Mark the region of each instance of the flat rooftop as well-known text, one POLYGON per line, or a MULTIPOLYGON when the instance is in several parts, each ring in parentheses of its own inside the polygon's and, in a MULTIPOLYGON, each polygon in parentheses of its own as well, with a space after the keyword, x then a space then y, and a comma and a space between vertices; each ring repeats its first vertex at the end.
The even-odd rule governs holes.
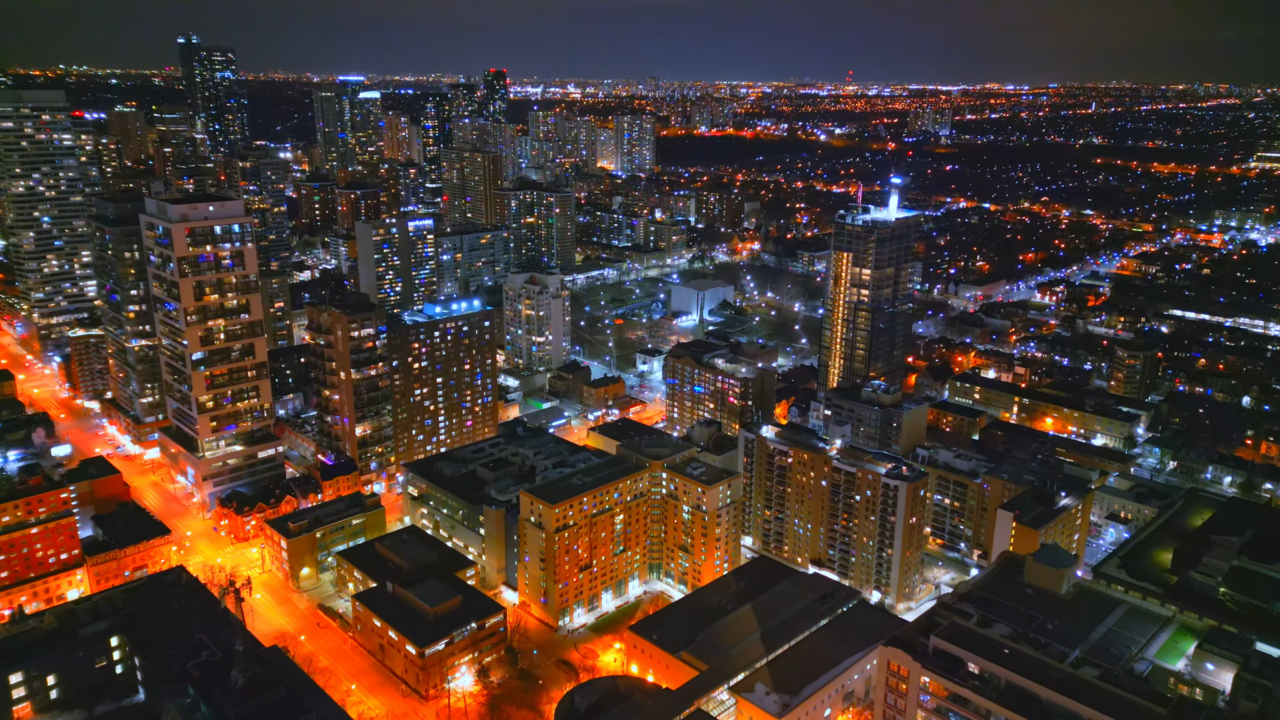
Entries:
POLYGON ((422 579, 407 587, 395 586, 389 590, 387 583, 381 583, 352 597, 353 602, 364 606, 420 650, 452 637, 456 633, 474 625, 478 625, 505 612, 502 605, 459 578, 450 576, 435 576, 422 579), (426 612, 425 608, 438 608, 456 599, 457 605, 443 612, 426 612))
POLYGON ((81 482, 99 479, 121 474, 121 471, 106 458, 102 456, 96 456, 83 459, 75 466, 66 470, 62 476, 62 480, 69 485, 81 482))
POLYGON ((168 526, 140 505, 132 501, 121 502, 112 512, 93 514, 91 520, 98 533, 95 537, 83 540, 83 551, 86 556, 98 555, 113 550, 121 549, 171 535, 172 531, 168 526))
POLYGON ((1128 423, 1135 423, 1141 420, 1142 416, 1136 413, 1103 403, 1089 403, 1086 399, 1076 395, 1041 390, 986 377, 975 371, 971 371, 949 378, 948 383, 964 384, 1002 393, 1045 404, 1057 406, 1081 413, 1088 414, 1128 423))
POLYGON ((575 469, 559 477, 541 482, 521 490, 532 497, 550 505, 557 505, 620 480, 628 476, 647 470, 646 466, 624 457, 610 457, 596 463, 575 469))
POLYGON ((1231 601, 1221 591, 1191 577, 1191 571, 1198 568, 1213 548, 1215 539, 1236 545, 1234 552, 1225 560, 1231 564, 1222 580, 1222 587, 1238 596, 1260 600, 1279 592, 1274 583, 1262 583, 1235 570, 1250 564, 1271 568, 1280 563, 1280 509, 1236 497, 1225 497, 1190 488, 1177 500, 1163 508, 1155 519, 1140 529, 1093 569, 1095 581, 1105 582, 1152 597, 1257 636, 1272 645, 1280 645, 1280 620, 1255 602, 1231 601))
POLYGON ((946 400, 942 400, 934 403, 929 406, 931 410, 936 410, 948 414, 973 419, 979 419, 988 414, 985 411, 974 407, 960 404, 946 400))
POLYGON ((590 429, 589 432, 619 443, 635 440, 660 437, 670 437, 670 433, 664 431, 628 418, 622 418, 617 420, 599 425, 590 429))
POLYGON ((325 527, 381 508, 381 498, 375 494, 354 493, 302 509, 289 514, 267 520, 266 525, 285 539, 293 539, 325 527))
POLYGON ((416 525, 410 525, 400 529, 341 551, 337 555, 375 583, 393 582, 397 584, 408 583, 410 579, 431 576, 452 576, 476 566, 475 562, 416 525))

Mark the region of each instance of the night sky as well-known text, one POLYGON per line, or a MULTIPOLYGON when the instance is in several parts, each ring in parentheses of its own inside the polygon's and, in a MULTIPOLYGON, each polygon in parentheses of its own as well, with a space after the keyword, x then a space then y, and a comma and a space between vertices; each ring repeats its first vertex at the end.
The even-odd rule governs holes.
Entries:
POLYGON ((78 64, 100 67, 153 68, 176 64, 175 35, 186 30, 199 34, 205 43, 235 46, 243 70, 385 73, 476 73, 490 66, 507 67, 513 77, 614 77, 725 80, 841 79, 849 70, 858 81, 1034 83, 1080 81, 1279 83, 1280 79, 1280 0, 1269 0, 833 0, 319 0, 0 0, 0 66, 78 64))

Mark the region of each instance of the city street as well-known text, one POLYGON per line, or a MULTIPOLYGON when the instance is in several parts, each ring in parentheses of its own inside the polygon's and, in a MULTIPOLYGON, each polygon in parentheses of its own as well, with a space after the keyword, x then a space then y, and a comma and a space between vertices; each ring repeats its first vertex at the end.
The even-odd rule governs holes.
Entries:
MULTIPOLYGON (((274 573, 265 573, 260 551, 254 541, 231 545, 202 514, 201 507, 172 480, 159 462, 115 453, 110 462, 120 468, 132 490, 133 498, 164 522, 174 533, 177 560, 206 582, 222 567, 237 577, 250 576, 253 593, 244 606, 248 627, 265 645, 279 644, 286 648, 304 670, 356 718, 392 717, 429 719, 438 717, 435 705, 409 693, 395 677, 355 644, 302 594, 294 591, 274 573)), ((21 397, 31 411, 48 411, 56 424, 60 441, 70 443, 75 451, 67 464, 114 450, 118 443, 96 418, 59 389, 55 371, 41 368, 7 335, 0 335, 0 366, 13 370, 21 397)), ((400 497, 388 497, 388 524, 399 520, 400 497)))

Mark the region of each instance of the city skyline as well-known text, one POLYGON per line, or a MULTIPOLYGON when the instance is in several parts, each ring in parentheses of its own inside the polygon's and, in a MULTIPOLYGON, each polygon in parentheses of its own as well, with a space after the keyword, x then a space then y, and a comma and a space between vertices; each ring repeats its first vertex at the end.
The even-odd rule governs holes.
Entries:
POLYGON ((1280 50, 1266 40, 1266 29, 1280 19, 1280 7, 1253 1, 1191 13, 1159 12, 1140 1, 1076 4, 1071 10, 1038 6, 944 6, 924 0, 885 5, 814 0, 793 4, 709 0, 689 7, 660 0, 638 0, 603 9, 572 0, 552 9, 500 0, 454 7, 381 0, 363 5, 359 15, 320 5, 283 2, 260 5, 231 0, 215 12, 144 1, 123 12, 111 4, 84 5, 76 23, 61 22, 61 10, 39 3, 5 9, 6 23, 0 25, 0 66, 86 65, 94 67, 155 68, 176 66, 168 42, 117 42, 120 36, 168 39, 187 31, 239 49, 242 71, 396 74, 473 73, 482 67, 507 67, 515 78, 594 77, 780 81, 799 79, 913 83, 1188 82, 1268 83, 1280 80, 1280 50), (568 31, 576 41, 531 53, 531 41, 541 34, 568 31), (281 42, 271 34, 280 27, 293 27, 309 41, 281 42), (450 29, 433 36, 431 27, 450 29))

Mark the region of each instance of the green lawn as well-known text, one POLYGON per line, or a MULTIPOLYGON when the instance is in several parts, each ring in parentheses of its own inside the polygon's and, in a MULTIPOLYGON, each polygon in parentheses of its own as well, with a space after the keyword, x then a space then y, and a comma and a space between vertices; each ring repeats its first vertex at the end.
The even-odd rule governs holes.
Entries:
POLYGON ((1172 667, 1176 667, 1198 641, 1201 634, 1196 631, 1180 625, 1158 650, 1155 655, 1155 659, 1159 662, 1172 667))

